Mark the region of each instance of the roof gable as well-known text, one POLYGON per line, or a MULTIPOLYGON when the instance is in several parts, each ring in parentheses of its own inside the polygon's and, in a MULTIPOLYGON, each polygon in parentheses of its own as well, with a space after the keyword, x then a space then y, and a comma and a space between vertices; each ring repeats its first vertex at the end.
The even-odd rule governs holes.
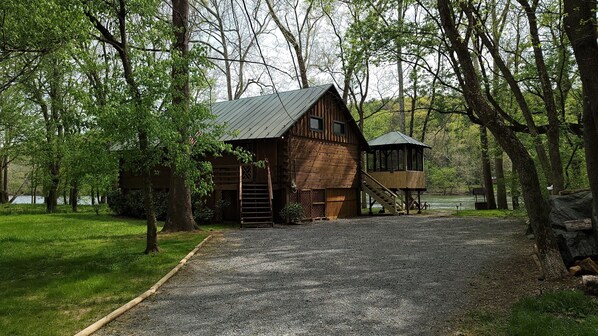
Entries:
POLYGON ((229 131, 238 133, 232 135, 228 134, 222 137, 223 141, 250 139, 277 138, 281 136, 327 92, 333 88, 332 84, 309 88, 235 100, 219 102, 212 105, 211 111, 216 117, 216 123, 224 124, 229 131))

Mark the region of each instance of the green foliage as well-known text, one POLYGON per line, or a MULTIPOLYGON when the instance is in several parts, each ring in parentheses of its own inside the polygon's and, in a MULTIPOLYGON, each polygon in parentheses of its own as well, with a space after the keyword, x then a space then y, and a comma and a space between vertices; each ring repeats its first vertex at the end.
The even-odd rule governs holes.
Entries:
POLYGON ((282 210, 280 211, 280 215, 283 220, 287 223, 296 223, 300 221, 303 217, 304 212, 302 206, 298 203, 292 202, 287 204, 286 204, 282 210))
POLYGON ((436 190, 442 190, 442 194, 452 193, 454 189, 458 186, 458 182, 456 178, 457 174, 456 167, 438 167, 434 165, 428 165, 428 169, 426 173, 427 182, 429 183, 430 187, 436 190))
MULTIPOLYGON (((130 191, 124 196, 120 190, 114 190, 108 193, 108 199, 107 199, 109 208, 117 215, 135 218, 145 218, 145 208, 141 191, 137 190, 130 191)), ((168 206, 168 194, 164 192, 154 192, 153 195, 154 207, 156 214, 156 218, 159 220, 165 220, 166 218, 168 206)))
MULTIPOLYGON (((141 253, 145 244, 145 224, 139 220, 127 220, 106 215, 95 215, 90 207, 82 207, 85 213, 18 215, 0 215, 0 257, 3 262, 0 266, 0 329, 4 335, 72 335, 145 291, 177 264, 186 254, 205 238, 206 232, 161 235, 161 253, 148 256, 141 253)), ((40 212, 45 211, 42 205, 30 206, 40 212)))

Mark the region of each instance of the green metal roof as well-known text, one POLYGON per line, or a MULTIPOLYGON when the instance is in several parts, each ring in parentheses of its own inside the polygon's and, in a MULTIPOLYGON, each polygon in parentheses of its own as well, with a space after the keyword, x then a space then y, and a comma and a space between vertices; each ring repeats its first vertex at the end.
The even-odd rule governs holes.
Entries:
POLYGON ((415 139, 397 131, 393 131, 385 134, 374 139, 368 142, 370 147, 382 146, 395 145, 408 144, 416 146, 419 146, 427 148, 431 148, 430 146, 423 143, 415 139))
POLYGON ((225 135, 221 140, 225 141, 236 140, 272 138, 280 137, 297 122, 300 117, 306 112, 319 100, 322 95, 331 90, 336 92, 332 84, 309 88, 235 100, 219 102, 212 105, 211 111, 216 117, 218 123, 226 125, 227 130, 237 133, 233 135, 225 135))

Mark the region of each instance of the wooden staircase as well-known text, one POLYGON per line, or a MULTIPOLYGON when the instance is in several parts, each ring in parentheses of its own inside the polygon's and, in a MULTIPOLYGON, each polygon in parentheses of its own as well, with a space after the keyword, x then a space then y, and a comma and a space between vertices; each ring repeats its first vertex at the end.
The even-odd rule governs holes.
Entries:
POLYGON ((362 170, 362 190, 365 192, 381 205, 385 210, 394 215, 403 214, 404 212, 403 205, 403 201, 401 197, 383 185, 366 172, 362 170))
POLYGON ((273 226, 273 221, 272 198, 273 198, 270 171, 269 166, 267 166, 268 178, 268 183, 254 183, 244 182, 240 172, 239 195, 241 218, 241 228, 248 227, 256 227, 273 226))

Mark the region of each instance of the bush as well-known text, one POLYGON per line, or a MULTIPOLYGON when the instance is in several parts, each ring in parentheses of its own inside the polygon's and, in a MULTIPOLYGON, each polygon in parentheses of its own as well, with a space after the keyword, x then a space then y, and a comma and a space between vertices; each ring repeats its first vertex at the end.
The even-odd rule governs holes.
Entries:
POLYGON ((280 215, 286 223, 295 223, 299 222, 302 218, 304 212, 302 206, 298 203, 289 203, 284 206, 284 208, 280 211, 280 215))
MULTIPOLYGON (((145 212, 142 192, 138 190, 131 191, 124 195, 123 195, 121 190, 115 190, 108 193, 108 205, 111 210, 118 215, 137 218, 145 218, 145 212)), ((156 213, 156 220, 165 220, 168 206, 168 193, 164 192, 154 192, 153 197, 154 206, 156 213)))
POLYGON ((205 206, 205 202, 201 199, 193 203, 193 212, 194 218, 197 224, 205 224, 211 221, 214 217, 214 211, 211 209, 205 206))

